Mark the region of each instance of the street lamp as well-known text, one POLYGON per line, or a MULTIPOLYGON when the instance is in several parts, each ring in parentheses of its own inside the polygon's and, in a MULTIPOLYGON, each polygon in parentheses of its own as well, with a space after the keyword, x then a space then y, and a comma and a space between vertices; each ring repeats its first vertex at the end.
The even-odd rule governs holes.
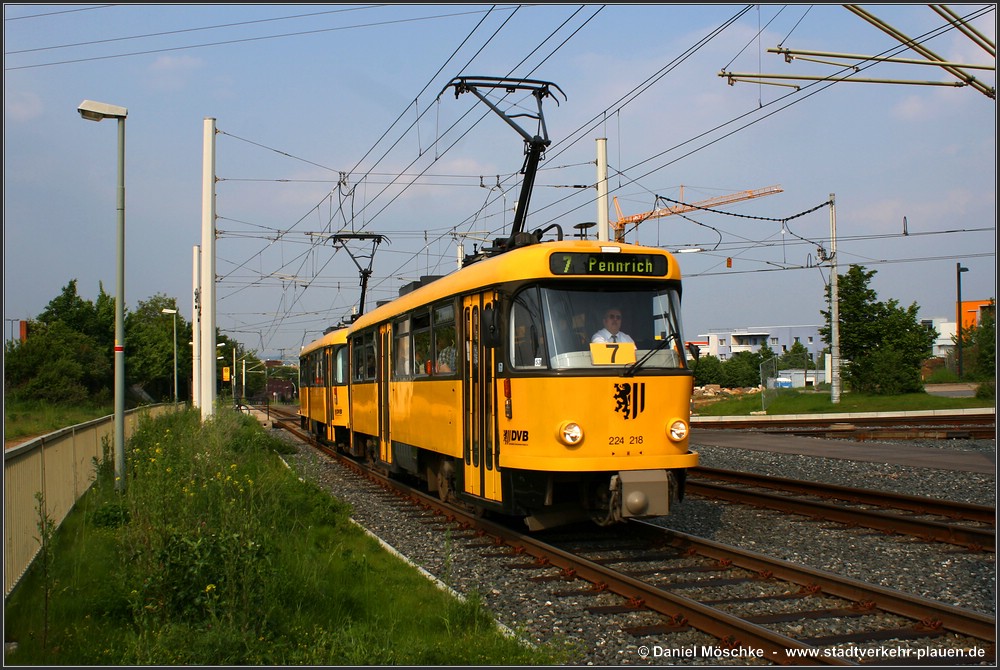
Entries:
POLYGON ((114 423, 115 472, 115 489, 122 492, 125 486, 124 417, 125 393, 124 320, 124 303, 125 217, 125 120, 127 116, 127 108, 88 100, 84 100, 78 107, 78 111, 85 120, 100 121, 106 118, 118 119, 117 238, 116 263, 117 268, 115 314, 114 372, 115 376, 114 387, 115 404, 114 423))
POLYGON ((956 308, 957 344, 957 371, 959 380, 961 380, 963 375, 962 332, 962 309, 961 286, 961 273, 968 271, 968 268, 963 267, 960 262, 956 264, 957 303, 956 308))
POLYGON ((163 308, 160 313, 173 315, 173 361, 174 367, 173 371, 174 391, 173 395, 175 405, 178 401, 178 385, 177 362, 177 339, 176 320, 177 310, 175 309, 163 308))

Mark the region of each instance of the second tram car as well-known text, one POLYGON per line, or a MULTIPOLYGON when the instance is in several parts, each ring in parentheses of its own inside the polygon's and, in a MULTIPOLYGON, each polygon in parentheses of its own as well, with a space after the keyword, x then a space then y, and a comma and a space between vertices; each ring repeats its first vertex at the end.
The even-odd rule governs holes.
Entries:
MULTIPOLYGON (((328 356, 349 356, 349 450, 392 473, 414 475, 442 498, 463 501, 479 510, 523 517, 532 530, 588 518, 603 525, 629 518, 669 514, 670 502, 682 496, 686 469, 698 465, 698 454, 689 450, 690 406, 694 377, 687 364, 681 325, 681 275, 673 255, 660 249, 595 240, 558 240, 514 248, 418 286, 356 319, 346 330, 346 348, 328 356), (606 317, 617 317, 616 337, 591 341, 606 324, 606 317)), ((317 393, 328 403, 323 426, 329 426, 329 380, 325 390, 301 384, 311 418, 317 393)), ((303 348, 303 366, 309 365, 328 337, 303 348)))
POLYGON ((350 444, 349 419, 349 404, 347 327, 329 330, 319 339, 302 348, 300 352, 299 382, 300 394, 300 423, 302 427, 323 440, 343 448, 350 444))

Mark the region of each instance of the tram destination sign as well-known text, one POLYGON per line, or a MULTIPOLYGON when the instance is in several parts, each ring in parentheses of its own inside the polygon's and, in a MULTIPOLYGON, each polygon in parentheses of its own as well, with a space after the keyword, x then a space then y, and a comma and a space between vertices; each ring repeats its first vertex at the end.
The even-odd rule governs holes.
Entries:
POLYGON ((600 253, 566 252, 552 254, 549 259, 550 271, 555 275, 621 276, 638 277, 662 277, 668 274, 668 262, 666 257, 661 255, 634 253, 600 253))

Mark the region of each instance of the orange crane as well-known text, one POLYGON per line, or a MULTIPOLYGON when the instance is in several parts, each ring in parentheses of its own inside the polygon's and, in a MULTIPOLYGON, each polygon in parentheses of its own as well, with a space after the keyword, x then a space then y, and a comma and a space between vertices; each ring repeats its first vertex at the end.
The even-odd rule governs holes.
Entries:
MULTIPOLYGON (((756 198, 783 192, 783 189, 778 185, 759 189, 747 190, 716 197, 690 204, 680 204, 662 208, 639 214, 623 216, 616 196, 614 199, 614 204, 618 217, 617 221, 611 222, 610 226, 614 233, 614 240, 618 242, 624 242, 624 230, 626 225, 632 223, 637 224, 648 219, 656 218, 713 207, 756 198)), ((683 201, 683 186, 681 186, 680 197, 683 201)))

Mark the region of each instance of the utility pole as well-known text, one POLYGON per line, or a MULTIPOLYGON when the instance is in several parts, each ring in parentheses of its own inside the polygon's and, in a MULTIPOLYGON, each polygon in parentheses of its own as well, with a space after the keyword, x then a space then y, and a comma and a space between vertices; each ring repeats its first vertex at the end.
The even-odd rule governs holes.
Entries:
POLYGON ((217 393, 216 300, 215 281, 216 259, 216 243, 215 144, 216 127, 214 118, 206 117, 203 124, 202 220, 200 302, 201 330, 201 417, 204 422, 214 415, 217 393))
POLYGON ((10 338, 12 341, 15 340, 15 331, 14 324, 20 321, 19 319, 4 318, 5 320, 11 324, 10 331, 10 338))
POLYGON ((956 307, 956 316, 957 338, 956 344, 957 348, 957 370, 958 378, 961 382, 963 375, 963 352, 962 309, 961 284, 961 272, 968 272, 968 268, 963 267, 959 261, 956 265, 956 284, 957 288, 956 307))
POLYGON ((192 406, 200 409, 202 388, 201 383, 201 316, 200 293, 200 276, 201 272, 200 263, 200 245, 193 245, 192 265, 193 269, 192 282, 192 379, 191 387, 192 395, 192 406))
POLYGON ((838 275, 837 265, 836 232, 835 195, 831 192, 830 197, 831 245, 831 381, 831 403, 837 405, 840 401, 841 389, 840 366, 839 317, 838 275))
POLYGON ((610 237, 609 228, 608 203, 608 189, 607 176, 608 172, 607 155, 607 138, 597 138, 597 224, 599 241, 608 241, 610 237))

